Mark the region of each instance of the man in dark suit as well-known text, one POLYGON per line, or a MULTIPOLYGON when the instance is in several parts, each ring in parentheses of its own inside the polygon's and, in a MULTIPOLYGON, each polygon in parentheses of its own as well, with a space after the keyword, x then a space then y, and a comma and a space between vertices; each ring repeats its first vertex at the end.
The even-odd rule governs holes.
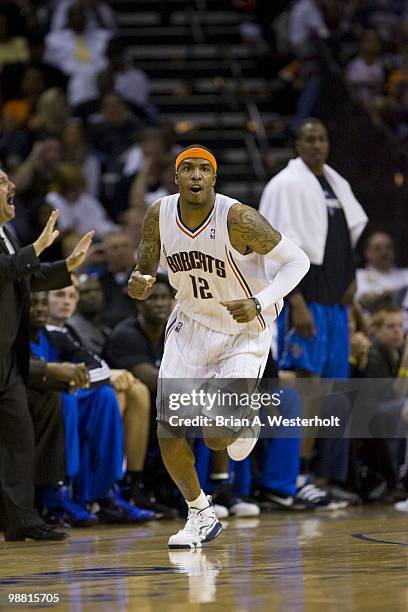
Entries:
POLYGON ((65 260, 49 264, 40 263, 39 255, 55 241, 59 233, 55 228, 59 212, 53 211, 43 231, 33 244, 20 248, 8 231, 2 226, 15 217, 15 209, 13 202, 15 186, 6 174, 0 170, 0 379, 0 520, 6 540, 24 540, 28 538, 38 540, 58 540, 66 538, 66 534, 53 531, 43 522, 34 508, 33 472, 34 468, 34 437, 33 424, 29 411, 25 384, 29 368, 29 322, 30 290, 35 291, 60 288, 71 284, 70 273, 82 264, 92 239, 93 231, 89 233, 80 240, 69 257, 65 260))

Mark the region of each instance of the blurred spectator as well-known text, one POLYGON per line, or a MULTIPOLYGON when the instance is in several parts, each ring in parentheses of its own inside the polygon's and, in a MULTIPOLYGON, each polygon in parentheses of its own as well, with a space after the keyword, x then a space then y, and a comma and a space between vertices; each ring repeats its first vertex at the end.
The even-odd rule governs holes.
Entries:
POLYGON ((365 440, 365 446, 368 462, 371 468, 382 476, 386 483, 387 491, 384 497, 384 501, 395 501, 393 493, 399 479, 399 468, 403 460, 400 439, 405 437, 405 433, 401 418, 401 414, 407 392, 406 382, 408 371, 408 341, 404 341, 403 316, 403 311, 396 307, 388 307, 380 310, 373 315, 372 324, 374 334, 372 344, 369 351, 368 362, 365 373, 367 378, 382 379, 381 385, 374 385, 371 401, 376 408, 376 413, 371 420, 370 427, 373 438, 365 440))
POLYGON ((169 154, 165 154, 161 160, 156 161, 152 158, 145 158, 143 165, 139 172, 134 179, 130 189, 129 200, 129 209, 122 214, 134 245, 137 247, 140 241, 142 222, 147 209, 153 202, 162 197, 175 193, 177 189, 175 182, 175 174, 174 157, 169 154))
POLYGON ((377 33, 373 30, 365 31, 361 39, 359 53, 357 57, 349 62, 346 68, 346 78, 352 88, 353 95, 359 100, 365 103, 371 103, 374 99, 382 93, 385 81, 385 74, 384 63, 381 54, 381 42, 377 33))
POLYGON ((62 149, 61 142, 58 138, 50 137, 35 142, 29 155, 17 169, 15 174, 14 181, 19 191, 28 202, 40 197, 44 197, 48 190, 48 186, 55 177, 58 170, 62 162, 62 149))
POLYGON ((101 203, 93 196, 85 191, 85 180, 80 168, 71 164, 64 163, 58 170, 50 187, 50 191, 44 200, 53 208, 59 210, 58 226, 61 232, 73 231, 84 234, 89 231, 94 230, 97 237, 102 237, 114 229, 114 224, 108 217, 101 203))
POLYGON ((101 117, 100 121, 93 123, 89 128, 88 139, 93 148, 99 153, 101 157, 108 165, 117 161, 118 157, 133 145, 137 134, 140 129, 140 124, 128 110, 127 106, 119 95, 113 92, 105 95, 102 100, 101 105, 101 117))
POLYGON ((135 301, 128 296, 127 289, 127 284, 131 273, 135 265, 135 258, 130 239, 127 233, 123 230, 119 229, 105 235, 104 240, 105 254, 107 269, 105 273, 101 275, 100 280, 103 289, 105 306, 101 314, 101 322, 111 328, 114 328, 117 323, 130 316, 134 316, 136 306, 135 301))
POLYGON ((123 171, 124 176, 131 176, 138 173, 143 168, 145 160, 153 167, 169 152, 170 144, 167 140, 163 131, 158 128, 146 128, 141 135, 140 141, 129 150, 127 154, 123 171))
MULTIPOLYGON (((31 342, 31 349, 33 353, 47 362, 46 370, 58 380, 66 383, 76 391, 76 395, 63 391, 62 396, 66 433, 66 447, 67 463, 72 468, 68 472, 70 476, 74 476, 74 486, 77 503, 83 507, 79 517, 87 515, 87 520, 95 518, 85 510, 85 504, 97 501, 100 508, 98 515, 99 519, 108 522, 131 523, 152 518, 155 514, 143 511, 126 503, 115 491, 114 484, 122 475, 123 449, 123 437, 122 424, 118 402, 114 389, 110 384, 111 371, 105 362, 79 345, 60 324, 44 326, 44 320, 48 313, 48 304, 52 321, 57 324, 62 312, 68 313, 72 302, 63 297, 74 288, 69 287, 62 290, 62 298, 59 291, 53 292, 48 296, 44 292, 37 295, 33 302, 37 310, 37 320, 36 337, 31 342)), ((58 503, 58 497, 50 492, 51 502, 58 503)), ((73 523, 78 515, 77 511, 73 511, 73 523)))
POLYGON ((2 108, 2 114, 3 118, 7 123, 10 130, 27 124, 28 120, 35 110, 40 96, 45 88, 45 83, 41 71, 35 67, 28 65, 23 68, 21 72, 20 91, 17 98, 6 101, 2 108))
POLYGON ((42 93, 38 99, 34 115, 31 120, 30 127, 40 138, 51 137, 60 138, 69 120, 70 113, 65 94, 60 88, 50 88, 42 93))
POLYGON ((44 228, 44 222, 49 214, 49 207, 44 205, 44 201, 49 186, 53 181, 62 162, 62 147, 59 139, 47 137, 34 143, 30 153, 21 165, 17 167, 14 177, 14 181, 19 191, 17 213, 13 225, 20 239, 24 243, 30 242, 40 229, 44 228))
POLYGON ((68 10, 68 23, 64 29, 50 32, 46 37, 46 48, 43 60, 59 68, 69 77, 68 90, 68 98, 70 106, 74 107, 88 100, 94 99, 97 93, 95 80, 96 74, 106 66, 106 60, 105 53, 111 34, 107 29, 99 29, 89 32, 86 28, 86 11, 84 6, 79 2, 71 5, 68 10))
POLYGON ((86 191, 93 196, 97 198, 99 194, 100 188, 101 165, 97 156, 91 153, 88 143, 86 142, 83 128, 79 120, 71 120, 67 125, 62 135, 63 154, 64 162, 80 167, 86 183, 86 191))
POLYGON ((316 37, 327 37, 329 33, 320 6, 322 4, 321 0, 297 0, 290 13, 289 18, 289 29, 288 33, 290 43, 299 56, 306 56, 310 51, 310 42, 316 37))
MULTIPOLYGON (((115 13, 107 2, 103 0, 86 0, 81 3, 85 6, 86 22, 86 27, 87 31, 92 31, 101 28, 112 30, 116 29, 116 18, 115 13)), ((53 11, 50 23, 50 30, 60 30, 66 27, 70 7, 75 4, 75 0, 59 0, 56 5, 53 11)))
POLYGON ((145 72, 135 67, 126 59, 124 46, 119 39, 112 39, 109 43, 106 54, 109 62, 108 70, 111 69, 114 82, 114 91, 121 96, 122 99, 140 109, 147 110, 149 95, 149 79, 145 72))
POLYGON ((105 353, 108 362, 114 367, 127 369, 147 385, 152 393, 156 393, 158 373, 164 347, 164 336, 166 324, 170 314, 173 294, 166 277, 158 274, 151 293, 148 299, 138 303, 139 315, 135 311, 135 307, 132 315, 118 324, 113 331, 106 344, 105 353))
POLYGON ((67 77, 57 68, 48 63, 43 62, 44 48, 44 37, 37 33, 30 36, 28 41, 29 47, 29 56, 27 60, 23 61, 16 60, 11 64, 4 66, 0 76, 0 87, 3 102, 24 97, 23 86, 22 80, 27 69, 36 69, 41 75, 43 86, 41 91, 54 87, 59 87, 65 90, 67 82, 67 77))
POLYGON ((24 37, 18 36, 13 36, 11 30, 11 23, 8 14, 3 12, 0 16, 0 71, 5 65, 18 62, 23 62, 29 59, 29 50, 27 41, 24 37))
MULTIPOLYGON (((125 369, 110 369, 110 382, 115 390, 119 405, 122 418, 125 441, 125 450, 127 469, 125 477, 125 482, 132 486, 137 482, 140 482, 146 456, 150 425, 150 395, 146 386, 125 369)), ((69 330, 64 323, 74 314, 79 297, 76 287, 72 286, 59 291, 49 292, 49 323, 56 326, 61 331, 69 334, 69 330)), ((76 342, 82 350, 86 350, 79 336, 75 335, 76 342)), ((145 500, 144 508, 150 506, 149 500, 145 500)), ((99 354, 91 353, 95 356, 99 354)))
POLYGON ((350 378, 364 376, 364 372, 368 362, 368 353, 371 343, 368 337, 368 331, 367 322, 365 321, 364 314, 358 304, 353 304, 349 307, 348 314, 348 322, 350 342, 350 349, 349 362, 350 370, 349 374, 350 378))
POLYGON ((393 238, 387 232, 375 232, 367 238, 364 249, 364 256, 366 263, 365 268, 357 270, 356 275, 357 287, 356 298, 365 309, 372 312, 385 304, 403 305, 408 309, 408 298, 406 294, 408 286, 408 268, 395 268, 395 250, 393 238))
POLYGON ((89 350, 99 355, 103 354, 105 343, 111 332, 111 329, 101 323, 100 316, 104 306, 104 296, 101 284, 97 277, 89 275, 81 274, 78 280, 78 286, 79 298, 75 313, 64 323, 71 332, 89 350))

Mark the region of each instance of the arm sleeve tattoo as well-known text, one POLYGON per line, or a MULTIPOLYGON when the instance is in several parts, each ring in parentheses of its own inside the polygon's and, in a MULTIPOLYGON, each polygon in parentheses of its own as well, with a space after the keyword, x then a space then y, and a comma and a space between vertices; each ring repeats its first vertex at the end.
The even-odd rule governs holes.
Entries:
POLYGON ((243 253, 248 253, 254 251, 264 256, 273 249, 281 240, 281 234, 272 227, 266 219, 251 207, 239 203, 232 206, 228 215, 228 228, 231 244, 239 251, 243 253))
POLYGON ((138 249, 136 269, 143 274, 149 274, 152 276, 156 276, 158 264, 159 264, 161 243, 160 240, 159 221, 160 205, 161 201, 159 200, 150 206, 143 220, 142 233, 142 237, 138 249))

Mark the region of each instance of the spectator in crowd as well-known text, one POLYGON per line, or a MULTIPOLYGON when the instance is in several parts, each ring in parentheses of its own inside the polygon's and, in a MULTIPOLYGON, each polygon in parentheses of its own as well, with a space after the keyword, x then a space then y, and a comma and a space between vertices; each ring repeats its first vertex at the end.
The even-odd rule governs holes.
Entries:
MULTIPOLYGON (((91 32, 101 28, 112 30, 116 30, 116 16, 109 3, 103 0, 86 0, 82 3, 85 7, 86 24, 85 25, 87 31, 91 32)), ((70 7, 75 4, 75 0, 59 0, 53 11, 50 22, 50 31, 65 29, 67 21, 70 7)))
MULTIPOLYGON (((41 312, 39 317, 41 321, 50 309, 50 324, 37 330, 36 340, 30 344, 34 353, 48 362, 48 369, 57 379, 70 383, 72 387, 79 388, 75 396, 63 392, 63 401, 66 432, 66 451, 69 456, 67 463, 73 465, 77 464, 77 472, 74 481, 75 498, 83 512, 79 512, 80 522, 84 519, 85 504, 97 501, 100 507, 99 517, 102 521, 131 523, 152 518, 155 514, 127 504, 115 489, 114 485, 122 476, 123 448, 123 437, 121 417, 118 402, 113 385, 117 384, 121 391, 130 377, 115 375, 103 360, 88 351, 72 338, 65 327, 61 325, 63 314, 70 315, 76 294, 74 287, 67 287, 61 298, 58 291, 39 295, 36 303, 41 312), (72 367, 77 368, 77 363, 82 364, 82 377, 72 379, 72 367), (79 465, 74 456, 79 447, 79 465)), ((143 445, 143 435, 139 441, 143 445)), ((76 521, 74 515, 71 520, 76 521)))
POLYGON ((372 343, 369 350, 367 366, 364 373, 368 379, 381 379, 377 384, 373 384, 369 399, 371 405, 376 410, 370 424, 372 439, 366 439, 364 444, 369 466, 384 478, 387 489, 383 497, 384 501, 395 501, 395 489, 399 479, 399 468, 403 461, 401 450, 401 438, 405 438, 405 433, 401 418, 401 414, 408 389, 406 383, 408 371, 408 343, 404 338, 404 326, 403 311, 397 307, 389 307, 381 309, 374 314, 371 322, 374 333, 372 343))
POLYGON ((349 366, 349 378, 356 378, 364 375, 368 360, 368 352, 371 345, 369 338, 367 321, 361 308, 356 302, 349 307, 348 314, 348 320, 350 343, 349 366))
POLYGON ((62 391, 68 393, 74 389, 74 385, 85 388, 90 386, 90 379, 88 371, 83 363, 58 363, 49 361, 44 358, 44 346, 41 354, 38 344, 40 337, 41 329, 46 334, 45 328, 48 312, 48 301, 46 292, 32 293, 30 308, 30 337, 31 343, 30 374, 28 382, 28 395, 31 415, 32 411, 31 404, 36 412, 50 405, 55 408, 62 421, 62 435, 55 440, 47 440, 49 447, 44 450, 46 457, 45 465, 49 466, 46 474, 53 470, 58 470, 59 461, 52 467, 52 460, 59 458, 51 454, 56 443, 58 443, 62 457, 63 469, 59 468, 56 479, 47 478, 35 483, 47 488, 42 490, 41 503, 49 506, 43 510, 44 518, 49 522, 67 522, 76 526, 88 526, 97 523, 97 517, 73 501, 72 492, 65 483, 70 482, 79 470, 78 443, 76 431, 71 431, 77 419, 77 407, 73 405, 70 410, 69 404, 63 402, 62 391))
POLYGON ((156 394, 158 372, 163 352, 165 327, 169 316, 173 297, 172 290, 165 276, 158 274, 151 294, 148 299, 138 304, 138 314, 133 303, 133 312, 131 316, 119 322, 108 339, 105 349, 105 356, 113 368, 124 368, 128 370, 148 386, 152 394, 156 394))
POLYGON ((70 115, 65 94, 60 88, 55 87, 45 91, 39 96, 34 113, 29 125, 30 129, 34 132, 35 139, 50 137, 61 138, 63 132, 67 125, 70 115))
POLYGON ((30 35, 28 39, 29 51, 28 59, 24 61, 14 60, 16 61, 3 67, 0 76, 0 87, 3 102, 13 99, 20 99, 23 93, 21 89, 22 81, 23 77, 28 69, 35 69, 41 76, 41 81, 44 85, 41 91, 54 87, 59 87, 65 91, 67 83, 67 77, 58 68, 47 63, 43 62, 44 48, 44 37, 37 32, 30 35))
POLYGON ((365 267, 357 270, 356 275, 357 286, 356 297, 364 309, 372 312, 376 310, 382 305, 404 305, 404 308, 408 308, 408 269, 395 267, 395 247, 393 239, 388 233, 379 231, 371 234, 367 239, 364 246, 365 267))
POLYGON ((45 202, 60 212, 58 225, 61 232, 73 231, 83 234, 92 229, 97 237, 101 238, 115 228, 114 224, 109 218, 101 203, 93 196, 85 191, 86 186, 85 179, 79 167, 72 164, 64 164, 60 166, 50 187, 50 191, 45 198, 45 202))
POLYGON ((101 120, 92 124, 89 128, 88 135, 88 139, 93 148, 98 152, 102 159, 108 166, 114 164, 123 153, 133 145, 135 137, 140 129, 140 124, 128 110, 127 105, 118 94, 112 92, 107 94, 102 98, 101 105, 101 120))
POLYGON ((74 1, 69 8, 67 25, 62 29, 49 32, 46 37, 46 47, 44 55, 44 61, 57 67, 69 78, 68 87, 68 101, 72 108, 96 97, 95 75, 106 66, 106 58, 105 53, 111 34, 107 29, 99 28, 89 32, 86 27, 86 10, 82 3, 74 1))
POLYGON ((35 67, 28 65, 23 68, 19 80, 20 88, 15 97, 7 100, 2 107, 3 127, 0 146, 0 155, 5 165, 10 171, 14 171, 17 167, 28 155, 33 142, 34 136, 29 127, 30 121, 34 115, 38 100, 44 89, 44 81, 41 72, 35 67))
POLYGON ((45 83, 41 72, 35 67, 28 65, 23 68, 19 82, 20 88, 15 98, 9 98, 4 104, 2 108, 2 116, 10 130, 27 125, 30 117, 34 114, 39 98, 45 88, 45 83))
POLYGON ((162 130, 158 128, 146 128, 141 135, 140 141, 129 150, 126 157, 123 173, 126 176, 132 176, 139 173, 144 166, 145 161, 153 166, 161 161, 166 154, 169 153, 169 145, 162 130))
POLYGON ((17 169, 15 173, 15 180, 16 188, 22 195, 28 207, 34 201, 45 197, 48 187, 55 177, 63 160, 61 141, 55 137, 48 137, 34 143, 29 155, 17 169))
POLYGON ((5 65, 17 62, 23 62, 29 59, 29 50, 27 41, 24 37, 18 36, 13 36, 11 30, 11 24, 7 12, 3 12, 0 16, 0 71, 5 65))
POLYGON ((80 167, 86 183, 86 191, 94 197, 98 198, 100 189, 101 167, 100 161, 97 156, 92 153, 88 144, 85 139, 84 129, 79 119, 73 119, 67 125, 62 135, 63 155, 64 162, 80 167))
MULTIPOLYGON (((347 309, 345 305, 351 302, 354 289, 354 270, 353 249, 367 222, 367 216, 355 198, 347 181, 325 163, 329 153, 329 141, 325 126, 318 119, 309 119, 300 124, 296 145, 299 157, 290 161, 287 167, 270 180, 263 192, 260 205, 260 211, 276 229, 289 237, 305 251, 312 264, 308 273, 297 288, 289 297, 282 316, 278 319, 279 335, 279 369, 296 370, 298 377, 348 378, 349 370, 349 345, 347 309)), ((310 458, 313 441, 311 437, 304 440, 303 453, 305 459, 310 458)))
POLYGON ((350 84, 352 92, 356 99, 368 105, 374 102, 375 98, 382 94, 385 82, 385 70, 383 60, 381 57, 381 41, 376 31, 372 30, 367 30, 363 34, 361 39, 359 53, 356 58, 350 61, 346 68, 346 79, 350 84))
POLYGON ((105 344, 112 330, 101 322, 100 317, 102 311, 104 307, 104 296, 101 284, 98 278, 92 275, 81 274, 78 279, 78 291, 79 297, 74 314, 66 320, 65 325, 69 330, 73 336, 77 338, 87 349, 100 356, 103 355, 105 344))
POLYGON ((290 43, 295 51, 302 57, 307 57, 310 52, 310 44, 314 37, 327 37, 329 33, 321 7, 323 3, 319 0, 297 0, 292 9, 289 15, 288 34, 290 43))
POLYGON ((127 283, 129 279, 135 263, 135 258, 130 239, 128 234, 121 228, 107 234, 104 238, 104 247, 107 270, 101 274, 100 279, 104 295, 104 306, 101 316, 101 322, 111 328, 127 317, 134 316, 135 310, 134 301, 127 295, 127 283))
MULTIPOLYGON (((150 427, 150 395, 146 386, 138 380, 127 370, 123 369, 110 369, 110 383, 114 387, 119 402, 123 423, 125 442, 125 452, 127 469, 125 476, 125 485, 132 490, 141 480, 142 473, 145 461, 150 427)), ((73 336, 82 348, 90 350, 86 344, 82 342, 82 335, 78 332, 78 326, 66 325, 75 314, 79 296, 78 289, 73 286, 60 291, 50 292, 49 297, 49 323, 63 330, 74 331, 73 336)), ((153 507, 149 500, 140 498, 136 500, 138 506, 154 511, 159 510, 162 514, 162 509, 153 507)), ((88 304, 92 304, 92 296, 98 293, 91 293, 88 297, 88 304)), ((98 356, 102 353, 92 352, 98 356)), ((83 331, 83 327, 79 327, 79 331, 83 331)), ((103 305, 99 301, 99 306, 103 305)))
POLYGON ((107 49, 107 56, 109 64, 108 68, 112 71, 114 86, 114 91, 125 101, 131 105, 132 109, 141 112, 144 116, 149 110, 148 106, 149 100, 149 79, 145 72, 133 66, 130 62, 126 60, 124 44, 118 39, 111 39, 107 49))
POLYGON ((142 222, 148 207, 155 201, 161 197, 175 193, 177 189, 174 179, 174 160, 173 156, 169 154, 165 154, 161 159, 155 161, 154 157, 146 157, 142 167, 134 179, 130 188, 129 201, 129 209, 124 212, 123 216, 134 245, 137 246, 140 242, 142 222))

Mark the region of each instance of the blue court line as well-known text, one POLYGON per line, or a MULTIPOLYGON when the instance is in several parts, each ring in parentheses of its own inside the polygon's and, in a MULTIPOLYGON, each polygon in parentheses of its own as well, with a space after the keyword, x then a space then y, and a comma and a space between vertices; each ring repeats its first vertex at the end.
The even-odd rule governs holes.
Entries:
MULTIPOLYGON (((373 543, 391 544, 403 547, 408 547, 408 543, 390 540, 385 540, 369 536, 369 535, 361 533, 353 533, 350 535, 356 539, 373 543)), ((371 534, 380 533, 394 533, 392 532, 387 532, 382 531, 378 532, 367 532, 371 534)))

